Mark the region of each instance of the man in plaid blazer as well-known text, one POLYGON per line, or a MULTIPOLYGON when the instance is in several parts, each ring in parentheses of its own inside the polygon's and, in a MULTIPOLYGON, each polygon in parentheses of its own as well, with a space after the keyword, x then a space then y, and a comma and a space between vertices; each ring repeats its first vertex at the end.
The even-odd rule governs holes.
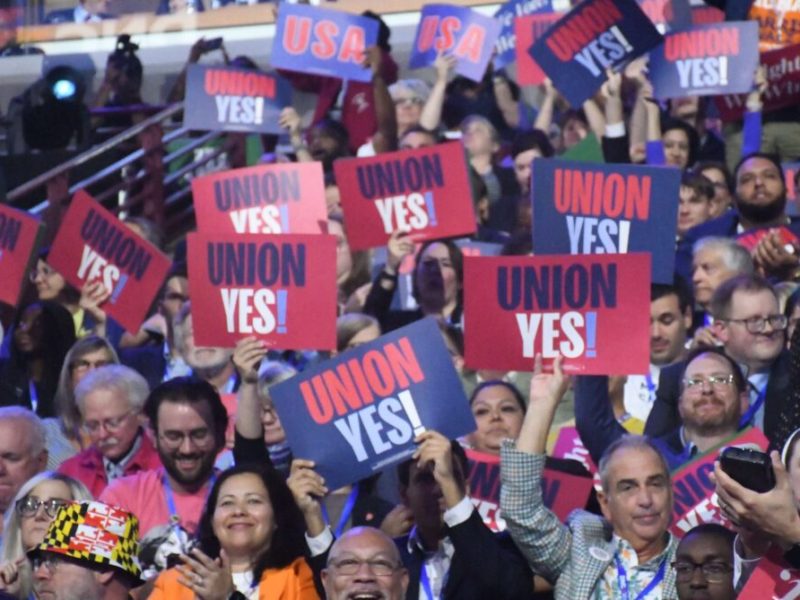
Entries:
POLYGON ((674 571, 671 567, 678 541, 667 531, 673 503, 671 481, 665 460, 649 440, 640 436, 627 436, 619 439, 608 448, 599 464, 603 490, 597 494, 604 517, 579 510, 572 512, 565 526, 543 503, 541 482, 545 459, 545 444, 555 410, 569 383, 562 371, 560 357, 556 359, 553 374, 542 374, 541 358, 537 356, 528 410, 517 442, 505 441, 501 453, 502 496, 501 509, 511 535, 533 570, 554 583, 556 600, 583 600, 627 598, 639 600, 672 599, 677 597, 674 571))

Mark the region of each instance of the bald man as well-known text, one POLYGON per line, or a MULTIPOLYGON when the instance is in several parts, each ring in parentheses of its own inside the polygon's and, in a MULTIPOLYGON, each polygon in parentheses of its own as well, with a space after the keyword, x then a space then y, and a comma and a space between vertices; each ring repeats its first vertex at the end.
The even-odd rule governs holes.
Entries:
POLYGON ((357 527, 348 531, 333 544, 329 554, 326 568, 322 572, 322 581, 328 600, 343 600, 362 594, 385 600, 401 600, 405 598, 409 582, 408 572, 402 564, 398 550, 392 539, 378 529, 367 527, 357 527))

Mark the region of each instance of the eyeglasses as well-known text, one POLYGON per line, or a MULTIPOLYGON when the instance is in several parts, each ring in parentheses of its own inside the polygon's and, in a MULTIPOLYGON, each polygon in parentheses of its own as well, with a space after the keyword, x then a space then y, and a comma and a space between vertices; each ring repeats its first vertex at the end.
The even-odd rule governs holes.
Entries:
POLYGON ((671 564, 676 573, 676 580, 682 582, 689 582, 693 578, 695 570, 699 568, 707 582, 712 583, 723 583, 733 570, 729 564, 722 562, 710 562, 699 564, 677 561, 671 564))
POLYGON ((767 321, 773 330, 780 331, 786 329, 788 323, 788 319, 785 315, 779 314, 763 317, 753 317, 745 319, 720 319, 720 321, 735 323, 743 323, 749 333, 756 334, 765 331, 767 321))
POLYGON ((207 446, 214 438, 213 433, 207 428, 193 430, 189 432, 169 431, 158 434, 163 443, 167 446, 176 448, 182 445, 187 436, 193 444, 199 447, 207 446))
POLYGON ((40 566, 44 566, 47 572, 49 577, 53 576, 58 566, 67 561, 56 555, 49 553, 42 553, 41 555, 35 556, 32 560, 32 567, 34 572, 38 570, 40 566))
POLYGON ((331 563, 331 566, 335 568, 340 575, 356 575, 360 570, 362 565, 366 564, 371 572, 377 576, 389 576, 399 569, 400 567, 388 560, 383 559, 365 560, 353 559, 343 559, 339 561, 331 563))
POLYGON ((16 502, 16 509, 19 515, 23 517, 31 517, 37 514, 40 507, 44 507, 45 512, 50 518, 55 518, 60 508, 70 503, 69 501, 61 499, 56 499, 42 500, 35 496, 28 496, 16 502))
POLYGON ((164 297, 164 301, 172 301, 187 302, 190 298, 186 295, 182 294, 178 292, 167 292, 164 297))
POLYGON ((85 372, 91 369, 94 369, 114 364, 114 360, 104 360, 90 361, 83 359, 78 359, 71 362, 70 367, 73 372, 85 372))
POLYGON ((713 375, 706 377, 693 377, 684 380, 684 385, 687 390, 696 391, 703 390, 706 382, 716 389, 725 388, 733 384, 734 380, 734 376, 731 374, 729 375, 713 375))
POLYGON ((35 268, 30 271, 28 275, 31 282, 34 283, 39 277, 43 278, 47 278, 58 273, 55 270, 45 264, 44 266, 35 268))
POLYGON ((423 103, 421 99, 416 97, 409 97, 407 98, 398 98, 394 100, 395 106, 402 107, 410 107, 415 105, 419 105, 423 103))
POLYGON ((105 419, 99 421, 95 420, 84 422, 83 429, 89 433, 94 433, 100 429, 101 425, 105 430, 110 432, 119 430, 124 425, 125 421, 134 411, 130 410, 125 413, 116 417, 105 419))

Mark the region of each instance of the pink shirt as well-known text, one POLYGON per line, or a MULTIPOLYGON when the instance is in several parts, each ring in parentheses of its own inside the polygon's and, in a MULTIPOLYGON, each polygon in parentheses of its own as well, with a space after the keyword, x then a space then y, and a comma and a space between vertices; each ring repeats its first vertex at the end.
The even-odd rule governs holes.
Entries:
MULTIPOLYGON (((164 468, 141 471, 141 472, 115 480, 106 487, 99 499, 104 502, 118 506, 131 512, 139 518, 139 539, 143 538, 152 527, 169 524, 170 520, 166 493, 163 482, 164 476, 164 468)), ((194 494, 182 494, 172 490, 177 514, 180 524, 191 533, 195 532, 204 507, 209 489, 209 482, 194 494)))

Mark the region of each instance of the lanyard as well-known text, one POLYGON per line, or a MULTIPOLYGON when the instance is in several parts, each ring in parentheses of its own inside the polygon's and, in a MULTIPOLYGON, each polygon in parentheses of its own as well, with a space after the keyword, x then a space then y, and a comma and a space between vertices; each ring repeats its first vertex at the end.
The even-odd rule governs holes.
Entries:
POLYGON ((646 373, 646 383, 648 391, 648 401, 653 402, 655 401, 656 386, 654 382, 650 372, 646 373))
MULTIPOLYGON (((623 600, 630 600, 630 596, 628 586, 628 580, 626 571, 618 555, 619 554, 615 554, 615 559, 617 570, 618 582, 620 590, 620 595, 623 600)), ((643 600, 649 593, 653 591, 656 587, 664 578, 667 556, 660 563, 657 573, 646 587, 636 596, 635 600, 643 600)))
MULTIPOLYGON (((165 494, 167 507, 169 514, 171 523, 179 523, 180 518, 177 512, 173 491, 172 490, 167 476, 164 472, 162 476, 162 486, 165 494)), ((206 496, 207 498, 216 480, 216 473, 212 473, 208 483, 208 490, 206 496)))
POLYGON ((32 412, 37 413, 38 403, 38 393, 36 389, 36 385, 32 379, 29 379, 29 383, 28 388, 29 392, 29 396, 32 412))
MULTIPOLYGON (((358 497, 359 489, 358 485, 356 483, 348 496, 337 525, 333 532, 335 538, 340 538, 351 515, 358 497)), ((330 522, 327 510, 324 503, 321 503, 322 513, 326 524, 330 526, 330 522)))
POLYGON ((759 392, 755 401, 748 409, 746 413, 740 418, 739 427, 741 429, 750 424, 754 419, 757 412, 761 407, 765 399, 767 384, 765 384, 759 392))
POLYGON ((427 567, 424 560, 421 566, 420 579, 420 583, 425 594, 426 600, 436 600, 432 590, 431 584, 427 572, 427 567))

